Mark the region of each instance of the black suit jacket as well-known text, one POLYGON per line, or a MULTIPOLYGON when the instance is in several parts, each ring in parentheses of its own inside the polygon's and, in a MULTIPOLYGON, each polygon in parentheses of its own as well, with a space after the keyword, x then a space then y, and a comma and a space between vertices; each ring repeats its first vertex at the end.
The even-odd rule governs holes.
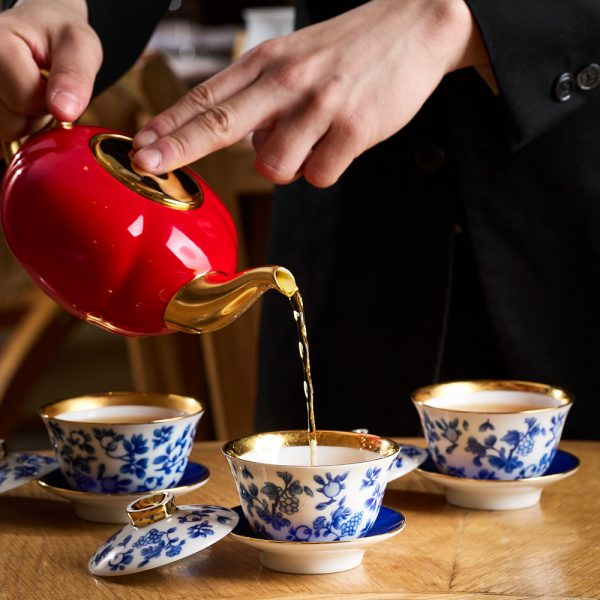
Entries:
MULTIPOLYGON (((598 438, 596 423, 596 345, 600 335, 600 245, 597 240, 600 220, 600 86, 586 92, 573 84, 569 99, 561 103, 555 96, 556 81, 565 73, 575 80, 584 67, 600 62, 600 4, 595 0, 467 0, 483 35, 501 92, 495 97, 474 70, 464 70, 447 77, 408 127, 358 158, 334 187, 318 191, 301 180, 277 191, 272 220, 270 260, 291 268, 301 285, 307 312, 319 428, 368 428, 375 433, 395 435, 419 433, 419 425, 408 395, 417 387, 443 379, 509 377, 543 381, 568 388, 577 398, 564 430, 567 437, 598 438)), ((304 427, 306 416, 295 329, 288 304, 280 296, 265 295, 257 424, 259 429, 304 427)), ((97 79, 96 92, 110 84, 131 66, 169 2, 165 0, 89 0, 90 22, 101 38, 106 59, 97 79)), ((308 0, 299 3, 299 26, 327 18, 362 3, 355 0, 308 0)))
MULTIPOLYGON (((598 438, 595 420, 597 397, 596 343, 600 336, 600 242, 600 86, 585 92, 574 83, 582 68, 600 61, 600 4, 594 0, 561 1, 467 0, 482 32, 501 92, 496 97, 475 71, 468 69, 448 75, 412 122, 402 131, 359 157, 334 187, 318 191, 302 180, 277 190, 269 260, 289 267, 297 276, 305 301, 316 397, 316 417, 319 428, 368 428, 374 433, 394 435, 419 433, 418 417, 408 398, 414 388, 441 380, 509 377, 545 382, 564 387, 576 396, 565 430, 567 437, 598 438), (564 73, 571 74, 571 98, 558 101, 556 83, 564 73)), ((293 323, 288 305, 280 298, 266 295, 263 315, 258 426, 262 430, 305 425, 306 417, 293 323)), ((361 2, 306 0, 299 9, 300 25, 328 18, 361 2)))

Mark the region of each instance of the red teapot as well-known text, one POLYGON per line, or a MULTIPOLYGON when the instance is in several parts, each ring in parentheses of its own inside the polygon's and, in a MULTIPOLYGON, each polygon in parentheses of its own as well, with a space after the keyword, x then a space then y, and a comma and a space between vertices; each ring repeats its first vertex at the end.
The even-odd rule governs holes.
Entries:
POLYGON ((8 245, 21 265, 45 292, 65 309, 87 322, 124 335, 153 335, 179 330, 198 333, 218 329, 236 319, 267 289, 276 289, 290 298, 297 290, 292 274, 282 267, 268 266, 236 273, 237 236, 233 222, 226 208, 206 183, 192 170, 183 167, 160 177, 141 172, 132 164, 132 139, 106 129, 62 123, 31 137, 11 156, 1 186, 1 222, 8 245))

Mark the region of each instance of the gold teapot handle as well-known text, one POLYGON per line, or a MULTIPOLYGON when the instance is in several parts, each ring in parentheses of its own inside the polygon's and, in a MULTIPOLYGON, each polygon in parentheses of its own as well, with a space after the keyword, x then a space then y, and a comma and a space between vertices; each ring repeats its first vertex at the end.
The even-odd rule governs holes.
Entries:
POLYGON ((10 142, 7 142, 3 140, 0 140, 0 144, 3 158, 7 166, 10 163, 18 151, 21 144, 18 140, 10 142))

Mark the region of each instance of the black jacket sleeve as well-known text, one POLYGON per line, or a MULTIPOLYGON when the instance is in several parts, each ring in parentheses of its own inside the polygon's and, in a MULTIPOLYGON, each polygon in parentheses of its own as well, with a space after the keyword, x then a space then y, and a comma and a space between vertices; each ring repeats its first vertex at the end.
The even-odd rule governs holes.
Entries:
POLYGON ((482 34, 498 84, 502 102, 509 119, 509 132, 514 150, 522 147, 589 103, 600 104, 600 13, 600 2, 595 0, 466 0, 482 34))

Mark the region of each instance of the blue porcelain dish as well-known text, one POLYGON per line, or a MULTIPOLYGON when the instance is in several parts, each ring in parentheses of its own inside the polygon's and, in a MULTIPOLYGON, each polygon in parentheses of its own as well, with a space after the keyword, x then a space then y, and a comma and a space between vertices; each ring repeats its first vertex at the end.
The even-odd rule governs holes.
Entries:
POLYGON ((263 566, 276 571, 301 574, 319 574, 339 572, 349 570, 361 564, 366 550, 373 545, 380 544, 400 533, 405 528, 406 520, 403 514, 389 507, 382 506, 370 530, 361 538, 337 541, 305 542, 273 540, 261 538, 253 529, 245 517, 242 506, 232 508, 239 517, 239 523, 230 535, 234 540, 259 552, 259 558, 263 566))
POLYGON ((559 449, 545 473, 541 476, 509 480, 505 480, 484 478, 478 479, 447 475, 439 472, 436 465, 431 457, 416 470, 418 474, 442 487, 447 501, 451 504, 464 508, 483 510, 509 510, 527 508, 538 503, 545 488, 575 474, 579 468, 580 462, 576 456, 570 453, 559 449))
POLYGON ((58 464, 54 457, 25 452, 16 452, 7 454, 2 458, 0 458, 0 493, 3 493, 39 478, 56 469, 58 464))
MULTIPOLYGON (((365 535, 366 538, 370 538, 391 533, 404 527, 406 520, 405 516, 401 512, 385 506, 381 506, 379 513, 372 526, 365 535)), ((239 505, 231 508, 239 515, 239 521, 232 533, 236 535, 241 536, 258 539, 264 539, 252 529, 245 516, 242 507, 239 505)), ((347 543, 343 541, 338 543, 347 543)))
MULTIPOLYGON (((205 481, 209 476, 209 470, 204 464, 188 461, 182 476, 175 488, 170 488, 171 490, 179 488, 186 488, 196 484, 201 481, 205 481)), ((60 470, 54 467, 54 470, 39 479, 45 486, 68 491, 77 491, 72 488, 60 470)), ((103 498, 107 494, 98 494, 103 498)), ((88 494, 91 492, 80 492, 88 494)), ((56 460, 53 465, 56 467, 56 460)))
MULTIPOLYGON (((127 516, 126 509, 129 504, 139 497, 139 494, 112 494, 88 492, 73 489, 58 468, 38 480, 38 484, 45 490, 51 493, 69 501, 72 505, 77 516, 88 521, 107 523, 122 523, 127 522, 127 516)), ((207 467, 199 463, 188 461, 182 477, 176 486, 163 491, 167 491, 171 493, 177 498, 182 495, 195 490, 209 482, 210 473, 207 467)))
MULTIPOLYGON (((547 477, 555 475, 561 475, 574 470, 579 467, 580 463, 579 459, 574 455, 568 452, 558 449, 555 454, 548 468, 541 477, 547 477)), ((419 471, 424 471, 430 473, 439 473, 435 463, 430 455, 425 462, 420 465, 419 471)), ((485 478, 488 481, 493 481, 493 479, 485 478)), ((462 477, 459 475, 455 475, 452 477, 462 477)))

